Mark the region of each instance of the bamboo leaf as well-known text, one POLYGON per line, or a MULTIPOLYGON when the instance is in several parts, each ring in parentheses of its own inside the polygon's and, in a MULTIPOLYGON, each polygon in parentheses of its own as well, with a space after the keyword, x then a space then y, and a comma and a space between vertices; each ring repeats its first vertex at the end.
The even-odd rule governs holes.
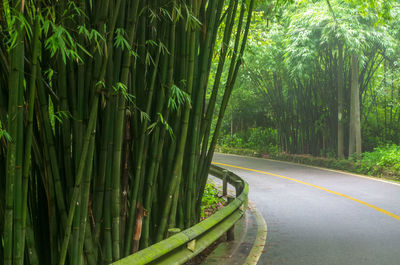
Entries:
POLYGON ((191 103, 190 95, 188 94, 184 91, 174 84, 171 88, 171 96, 168 100, 168 108, 169 108, 174 111, 178 109, 181 106, 186 103, 190 105, 191 103))
POLYGON ((129 43, 126 39, 125 37, 126 35, 126 31, 122 28, 117 28, 115 32, 116 35, 114 39, 114 47, 117 47, 122 49, 122 50, 126 49, 131 50, 131 47, 129 43))
POLYGON ((7 142, 11 142, 12 140, 12 139, 8 132, 5 130, 1 128, 1 121, 0 123, 0 139, 4 137, 4 138, 7 142))

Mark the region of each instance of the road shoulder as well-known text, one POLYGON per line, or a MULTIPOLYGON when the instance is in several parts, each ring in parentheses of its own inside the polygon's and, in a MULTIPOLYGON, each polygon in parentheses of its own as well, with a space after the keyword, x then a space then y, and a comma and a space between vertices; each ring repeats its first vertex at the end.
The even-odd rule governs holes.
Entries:
POLYGON ((267 233, 267 226, 265 220, 262 215, 257 209, 253 203, 249 202, 248 208, 245 213, 242 219, 235 224, 235 240, 223 242, 204 260, 202 264, 207 265, 217 265, 230 264, 228 265, 241 264, 252 265, 257 264, 258 261, 263 252, 266 243, 267 233))

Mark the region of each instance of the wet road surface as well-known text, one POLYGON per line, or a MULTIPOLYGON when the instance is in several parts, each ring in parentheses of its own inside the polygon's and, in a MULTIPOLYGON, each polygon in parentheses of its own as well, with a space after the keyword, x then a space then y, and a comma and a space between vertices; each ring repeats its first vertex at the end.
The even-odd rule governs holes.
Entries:
POLYGON ((267 243, 258 264, 335 265, 343 264, 348 265, 368 264, 381 265, 391 265, 400 264, 400 185, 367 178, 283 162, 262 159, 221 154, 215 154, 213 161, 235 173, 247 181, 250 187, 249 198, 263 215, 268 225, 267 243))

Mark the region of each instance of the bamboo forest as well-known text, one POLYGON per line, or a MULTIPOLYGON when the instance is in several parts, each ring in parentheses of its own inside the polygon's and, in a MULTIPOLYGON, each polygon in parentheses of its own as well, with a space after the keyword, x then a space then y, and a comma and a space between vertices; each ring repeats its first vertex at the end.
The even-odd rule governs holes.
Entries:
POLYGON ((329 160, 329 166, 366 174, 384 174, 396 179, 400 174, 400 5, 398 1, 312 0, 77 0, 1 0, 0 12, 0 264, 9 265, 85 265, 110 264, 168 238, 170 228, 187 229, 199 223, 202 215, 202 201, 215 151, 260 156, 288 160, 303 156, 312 162, 321 159, 329 160))
POLYGON ((219 150, 226 152, 261 155, 288 160, 306 160, 310 163, 366 173, 377 174, 383 171, 395 177, 400 175, 400 127, 399 17, 399 3, 387 1, 323 1, 297 1, 280 5, 267 2, 259 7, 262 12, 256 13, 253 22, 254 26, 250 33, 242 70, 239 75, 222 127, 222 137, 218 139, 219 150), (327 158, 322 161, 316 159, 296 156, 301 154, 327 158))

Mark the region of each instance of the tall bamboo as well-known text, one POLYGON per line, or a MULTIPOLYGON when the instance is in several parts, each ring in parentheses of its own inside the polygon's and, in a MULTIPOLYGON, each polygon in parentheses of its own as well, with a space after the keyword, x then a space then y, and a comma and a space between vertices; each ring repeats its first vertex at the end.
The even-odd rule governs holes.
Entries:
POLYGON ((200 146, 198 143, 200 131, 200 125, 201 115, 203 110, 204 96, 208 78, 210 56, 212 56, 212 42, 213 30, 218 22, 217 11, 218 8, 217 1, 213 1, 208 7, 207 14, 208 14, 207 19, 204 23, 207 27, 206 31, 206 35, 201 46, 200 58, 201 58, 199 67, 200 73, 199 81, 196 87, 196 93, 193 93, 192 97, 193 107, 193 112, 191 122, 190 156, 188 164, 189 169, 187 173, 188 185, 187 197, 188 199, 187 205, 188 205, 186 216, 188 217, 187 222, 188 227, 190 227, 192 218, 190 218, 193 194, 194 194, 193 180, 196 169, 197 160, 196 157, 198 149, 200 146))
MULTIPOLYGON (((22 202, 22 233, 21 238, 22 244, 19 249, 20 253, 19 252, 18 256, 23 258, 23 254, 25 247, 25 238, 27 211, 28 211, 27 206, 29 179, 31 164, 32 139, 33 137, 33 123, 34 109, 36 90, 36 84, 38 59, 40 55, 40 43, 39 39, 40 35, 39 19, 37 16, 35 19, 33 42, 32 62, 31 77, 29 89, 28 114, 28 124, 26 130, 26 138, 24 155, 23 172, 22 202)), ((19 264, 23 264, 23 259, 21 258, 19 264)))
POLYGON ((5 231, 1 236, 0 257, 5 264, 74 264, 107 264, 165 238, 167 227, 183 227, 192 225, 196 222, 198 194, 206 157, 200 157, 200 150, 209 144, 204 138, 208 133, 203 116, 207 106, 205 96, 219 27, 225 26, 226 37, 234 20, 238 0, 231 0, 227 17, 223 15, 225 1, 142 1, 108 0, 71 2, 67 0, 54 2, 4 0, 1 11, 0 26, 7 29, 2 36, 6 41, 0 43, 0 124, 5 133, 0 139, 0 173, 5 175, 0 188, 0 228, 5 231))
MULTIPOLYGON (((24 65, 23 63, 24 53, 24 46, 23 29, 19 21, 15 21, 13 27, 17 36, 16 43, 10 52, 10 69, 9 82, 8 86, 13 89, 9 89, 8 115, 7 126, 11 140, 8 144, 7 149, 7 160, 6 179, 5 202, 4 225, 4 265, 13 264, 13 254, 17 251, 16 247, 21 247, 21 234, 22 230, 21 217, 21 211, 22 203, 21 198, 22 194, 22 176, 21 171, 22 155, 22 142, 21 135, 23 128, 21 127, 22 117, 23 84, 24 65)), ((21 3, 17 3, 15 8, 19 13, 22 7, 21 3)), ((6 0, 4 4, 9 2, 6 0)), ((23 258, 17 256, 18 259, 23 258)))

